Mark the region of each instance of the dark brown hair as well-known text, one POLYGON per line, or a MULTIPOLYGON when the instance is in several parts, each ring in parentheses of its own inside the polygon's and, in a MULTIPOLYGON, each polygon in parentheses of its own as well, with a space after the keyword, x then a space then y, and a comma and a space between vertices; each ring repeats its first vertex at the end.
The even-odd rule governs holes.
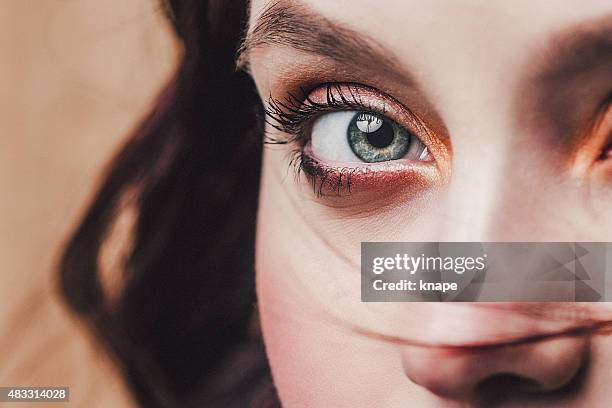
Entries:
POLYGON ((242 354, 237 352, 249 339, 248 324, 253 314, 254 294, 254 237, 263 123, 260 104, 251 79, 235 69, 235 58, 247 17, 246 1, 206 0, 171 0, 168 5, 169 16, 184 46, 184 58, 173 80, 162 90, 153 108, 116 157, 94 200, 67 246, 60 267, 60 288, 71 309, 83 318, 113 354, 139 404, 148 407, 201 406, 244 406, 257 382, 266 377, 267 369, 259 347, 242 354), (99 257, 110 227, 120 212, 120 204, 128 192, 138 211, 131 250, 121 267, 121 286, 119 296, 111 300, 101 284, 99 257), (240 379, 221 370, 233 356, 237 362, 240 379))

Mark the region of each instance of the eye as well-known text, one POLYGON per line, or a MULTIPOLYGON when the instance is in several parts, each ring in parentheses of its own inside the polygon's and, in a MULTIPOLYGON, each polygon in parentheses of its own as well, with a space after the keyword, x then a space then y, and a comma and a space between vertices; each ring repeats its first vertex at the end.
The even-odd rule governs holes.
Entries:
POLYGON ((397 160, 424 161, 431 161, 432 158, 426 146, 413 134, 395 122, 381 114, 363 111, 339 111, 324 114, 317 118, 313 123, 310 136, 311 154, 321 160, 332 162, 352 163, 359 162, 373 163, 397 160))
POLYGON ((449 179, 451 166, 451 148, 448 134, 443 126, 432 127, 430 122, 393 97, 367 85, 348 83, 328 83, 298 97, 290 94, 282 100, 270 96, 266 110, 267 124, 279 133, 271 131, 266 137, 266 144, 292 144, 294 148, 289 164, 295 167, 297 175, 303 175, 318 196, 353 194, 364 197, 373 192, 388 187, 395 191, 416 193, 433 186, 441 186, 449 179))
MULTIPOLYGON (((610 175, 612 153, 612 95, 608 101, 604 102, 601 109, 589 124, 585 128, 583 132, 584 142, 579 145, 572 164, 572 172, 578 179, 583 179, 590 174, 595 176, 610 175)), ((609 176, 605 177, 610 180, 609 176)))

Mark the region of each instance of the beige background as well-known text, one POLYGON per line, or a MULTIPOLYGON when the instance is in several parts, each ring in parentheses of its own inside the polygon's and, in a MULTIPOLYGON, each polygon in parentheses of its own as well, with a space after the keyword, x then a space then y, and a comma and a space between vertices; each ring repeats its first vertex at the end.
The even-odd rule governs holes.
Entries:
POLYGON ((105 357, 55 298, 54 268, 63 240, 74 226, 90 197, 104 165, 149 106, 153 97, 175 66, 179 52, 159 5, 153 0, 2 0, 0 7, 0 369, 0 385, 44 385, 71 386, 71 406, 126 406, 129 401, 105 357))

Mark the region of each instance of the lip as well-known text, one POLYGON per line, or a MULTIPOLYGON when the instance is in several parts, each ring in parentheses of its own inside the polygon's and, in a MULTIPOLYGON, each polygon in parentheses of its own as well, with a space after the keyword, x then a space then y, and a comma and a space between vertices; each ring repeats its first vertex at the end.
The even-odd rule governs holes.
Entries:
POLYGON ((559 337, 568 337, 612 330, 612 310, 595 306, 561 302, 500 302, 498 303, 414 303, 394 305, 391 309, 387 303, 386 308, 377 312, 377 323, 367 327, 359 326, 351 329, 375 340, 401 345, 455 349, 466 349, 500 347, 513 344, 521 344, 559 337))

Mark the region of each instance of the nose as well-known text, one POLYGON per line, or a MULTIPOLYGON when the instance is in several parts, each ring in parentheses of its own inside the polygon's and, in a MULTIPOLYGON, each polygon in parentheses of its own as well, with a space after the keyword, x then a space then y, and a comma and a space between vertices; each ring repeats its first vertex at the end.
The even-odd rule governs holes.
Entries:
POLYGON ((403 365, 405 373, 410 380, 441 397, 454 400, 475 400, 492 397, 500 388, 505 396, 517 393, 532 395, 553 392, 562 388, 578 375, 587 358, 587 339, 580 337, 566 337, 518 345, 509 345, 496 347, 470 348, 453 347, 449 348, 434 348, 412 347, 403 350, 403 365))

